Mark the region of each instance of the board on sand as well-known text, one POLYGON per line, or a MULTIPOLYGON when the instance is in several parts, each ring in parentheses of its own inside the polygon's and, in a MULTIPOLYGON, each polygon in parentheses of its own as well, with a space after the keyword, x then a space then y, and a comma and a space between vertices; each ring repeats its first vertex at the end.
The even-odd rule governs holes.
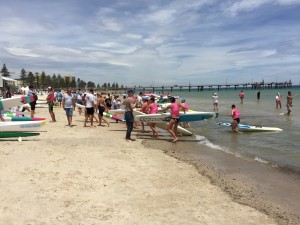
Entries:
POLYGON ((16 97, 8 98, 4 99, 0 99, 0 110, 8 109, 14 107, 24 104, 29 103, 35 101, 34 97, 32 96, 20 96, 16 97))
POLYGON ((47 121, 44 120, 40 121, 24 121, 6 122, 0 122, 0 132, 32 132, 39 131, 41 128, 46 122, 47 121))
POLYGON ((46 118, 42 118, 34 117, 36 118, 26 117, 17 117, 3 116, 4 120, 7 121, 37 121, 46 120, 46 118))
MULTIPOLYGON (((202 112, 195 111, 191 112, 180 112, 179 117, 179 121, 182 122, 186 122, 199 121, 212 118, 214 117, 217 118, 218 114, 219 113, 211 112, 202 112)), ((147 122, 162 123, 169 122, 171 119, 171 114, 169 113, 162 113, 160 114, 147 114, 139 115, 135 116, 135 120, 138 121, 143 122, 147 122)))
POLYGON ((7 138, 22 137, 37 136, 41 134, 39 133, 23 132, 0 132, 0 138, 7 138))
MULTIPOLYGON (((184 136, 189 136, 193 135, 193 133, 186 129, 178 125, 178 128, 177 129, 180 134, 184 136)), ((162 123, 157 123, 156 126, 157 127, 161 129, 167 130, 168 128, 168 123, 166 122, 162 123)), ((133 113, 135 117, 138 115, 147 115, 145 114, 144 113, 137 110, 133 110, 133 113)))
MULTIPOLYGON (((267 127, 256 125, 252 125, 238 124, 238 129, 244 132, 259 132, 276 131, 283 131, 282 129, 275 127, 267 127)), ((218 125, 226 126, 229 127, 233 125, 229 122, 217 122, 218 125)))

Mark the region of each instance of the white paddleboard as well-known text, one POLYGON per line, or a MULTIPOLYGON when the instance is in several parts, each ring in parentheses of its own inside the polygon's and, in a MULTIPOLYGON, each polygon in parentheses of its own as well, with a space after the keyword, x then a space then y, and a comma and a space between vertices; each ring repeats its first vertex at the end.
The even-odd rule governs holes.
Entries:
MULTIPOLYGON (((179 121, 182 122, 186 122, 199 121, 212 118, 214 117, 218 117, 216 116, 219 115, 214 112, 207 112, 194 111, 190 112, 180 112, 179 115, 179 121)), ((136 121, 145 122, 164 123, 171 121, 171 114, 169 113, 161 113, 159 114, 146 114, 134 116, 136 121)))
POLYGON ((34 100, 33 96, 19 96, 15 97, 2 99, 0 99, 0 110, 2 110, 12 108, 26 103, 30 103, 30 102, 34 101, 34 100))
POLYGON ((39 131, 41 128, 46 122, 47 121, 43 120, 41 121, 24 121, 6 122, 0 122, 0 132, 5 132, 9 131, 18 132, 24 132, 39 131))
MULTIPOLYGON (((178 128, 177 129, 180 134, 184 136, 189 136, 193 135, 193 133, 186 129, 178 125, 178 128)), ((166 122, 162 123, 158 123, 157 122, 156 127, 166 130, 168 129, 168 123, 166 122)), ((134 111, 133 109, 133 113, 135 117, 138 115, 147 115, 135 109, 134 111)))
MULTIPOLYGON (((284 131, 280 128, 274 127, 267 127, 256 125, 250 125, 242 124, 238 124, 238 129, 244 132, 248 131, 251 132, 257 132, 264 131, 262 132, 273 131, 284 131)), ((232 124, 229 122, 217 122, 218 126, 219 125, 230 127, 232 124)))

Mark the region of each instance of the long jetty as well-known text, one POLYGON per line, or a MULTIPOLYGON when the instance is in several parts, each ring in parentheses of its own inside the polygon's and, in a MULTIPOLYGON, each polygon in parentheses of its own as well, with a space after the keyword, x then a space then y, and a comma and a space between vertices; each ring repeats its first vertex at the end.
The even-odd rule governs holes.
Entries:
POLYGON ((160 92, 170 91, 172 92, 176 90, 179 90, 180 92, 184 90, 188 90, 189 92, 192 90, 202 91, 207 90, 213 90, 217 89, 218 91, 221 89, 225 89, 225 90, 234 88, 235 90, 240 89, 248 89, 248 88, 260 90, 261 89, 271 89, 290 88, 292 87, 292 83, 291 81, 287 81, 285 82, 267 82, 269 83, 262 82, 240 83, 224 84, 220 84, 192 85, 191 84, 187 85, 173 85, 151 86, 135 86, 135 89, 146 91, 152 91, 153 93, 156 91, 162 91, 160 92))

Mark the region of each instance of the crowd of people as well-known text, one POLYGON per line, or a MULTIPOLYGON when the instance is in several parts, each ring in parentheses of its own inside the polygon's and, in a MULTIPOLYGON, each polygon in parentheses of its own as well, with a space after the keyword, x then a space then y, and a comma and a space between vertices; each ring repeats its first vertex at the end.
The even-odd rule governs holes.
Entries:
MULTIPOLYGON (((96 127, 94 121, 98 123, 98 126, 103 126, 102 122, 106 123, 108 127, 110 125, 109 121, 105 118, 104 113, 108 113, 111 109, 115 110, 124 108, 124 116, 126 123, 126 131, 125 140, 129 142, 135 141, 131 137, 131 133, 134 127, 138 125, 136 121, 134 121, 134 109, 146 114, 155 114, 159 113, 159 108, 156 102, 156 96, 152 95, 145 95, 145 93, 141 92, 135 97, 133 89, 129 89, 122 99, 119 95, 115 95, 99 93, 95 93, 93 89, 83 93, 79 88, 75 93, 69 87, 64 93, 61 90, 55 91, 50 87, 48 87, 46 100, 51 118, 51 122, 56 122, 54 110, 54 106, 62 107, 65 111, 68 123, 68 126, 73 127, 72 118, 77 104, 79 116, 84 113, 85 118, 83 127, 88 127, 86 123, 90 123, 89 127, 94 128, 96 127)), ((168 124, 167 130, 173 138, 173 143, 178 142, 178 134, 177 130, 179 123, 184 127, 190 127, 190 123, 180 123, 179 111, 188 111, 188 105, 183 97, 176 100, 176 97, 164 95, 161 99, 169 100, 169 104, 162 110, 165 111, 170 110, 171 118, 168 124)), ((234 104, 230 107, 232 108, 231 115, 233 119, 232 126, 232 132, 238 132, 238 125, 240 122, 240 114, 238 108, 234 104)), ((287 115, 290 115, 292 110, 294 94, 293 96, 289 90, 286 99, 287 115)), ((30 102, 30 107, 23 107, 22 111, 28 110, 33 119, 35 111, 37 100, 30 102)), ((217 93, 212 94, 213 104, 213 110, 218 112, 219 97, 217 93)), ((148 125, 152 132, 153 137, 158 137, 159 135, 154 122, 149 122, 148 125)), ((276 108, 281 107, 282 96, 278 92, 275 98, 276 104, 276 108)), ((37 96, 32 85, 29 85, 28 96, 37 96)), ((244 102, 245 94, 242 90, 239 94, 241 104, 244 102)), ((140 122, 141 128, 141 132, 145 132, 145 126, 144 122, 140 122)), ((0 112, 0 120, 4 122, 4 119, 0 112)), ((258 101, 260 98, 260 91, 259 93, 259 98, 257 95, 258 101)), ((9 93, 6 97, 12 97, 9 93)))

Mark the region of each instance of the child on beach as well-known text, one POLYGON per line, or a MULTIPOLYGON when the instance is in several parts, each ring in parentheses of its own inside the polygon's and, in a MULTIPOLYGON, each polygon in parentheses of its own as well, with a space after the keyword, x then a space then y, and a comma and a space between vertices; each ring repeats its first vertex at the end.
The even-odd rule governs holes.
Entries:
MULTIPOLYGON (((156 103, 155 102, 155 98, 153 97, 151 97, 149 103, 149 104, 146 109, 145 111, 150 113, 148 114, 157 114, 158 112, 158 107, 156 103)), ((153 133, 153 137, 158 137, 158 133, 155 127, 156 124, 154 123, 149 123, 149 126, 153 133)))
POLYGON ((244 96, 245 98, 245 92, 244 94, 243 90, 241 90, 239 95, 240 99, 240 103, 242 104, 243 102, 244 96))
POLYGON ((213 97, 212 95, 213 101, 213 107, 214 111, 218 111, 218 97, 219 97, 217 93, 214 93, 213 97))
POLYGON ((48 95, 46 99, 48 103, 49 112, 52 120, 49 122, 56 122, 54 111, 54 107, 55 97, 54 91, 49 85, 48 90, 48 95))
POLYGON ((281 100, 282 98, 279 92, 276 94, 275 100, 276 98, 276 108, 280 107, 281 110, 281 100))
POLYGON ((240 123, 240 120, 239 111, 234 104, 233 104, 231 108, 232 108, 232 113, 231 113, 233 120, 232 127, 232 131, 237 132, 235 133, 240 133, 237 128, 239 123, 240 123))
POLYGON ((291 115, 290 114, 292 110, 293 104, 293 98, 296 97, 292 95, 291 91, 288 91, 287 100, 286 106, 287 108, 287 115, 291 115))
POLYGON ((168 125, 168 131, 172 136, 175 139, 171 142, 173 143, 176 143, 178 141, 178 137, 176 136, 177 132, 177 129, 179 121, 179 108, 180 108, 176 102, 175 98, 173 97, 170 98, 171 105, 168 105, 165 110, 171 109, 171 119, 168 125))

